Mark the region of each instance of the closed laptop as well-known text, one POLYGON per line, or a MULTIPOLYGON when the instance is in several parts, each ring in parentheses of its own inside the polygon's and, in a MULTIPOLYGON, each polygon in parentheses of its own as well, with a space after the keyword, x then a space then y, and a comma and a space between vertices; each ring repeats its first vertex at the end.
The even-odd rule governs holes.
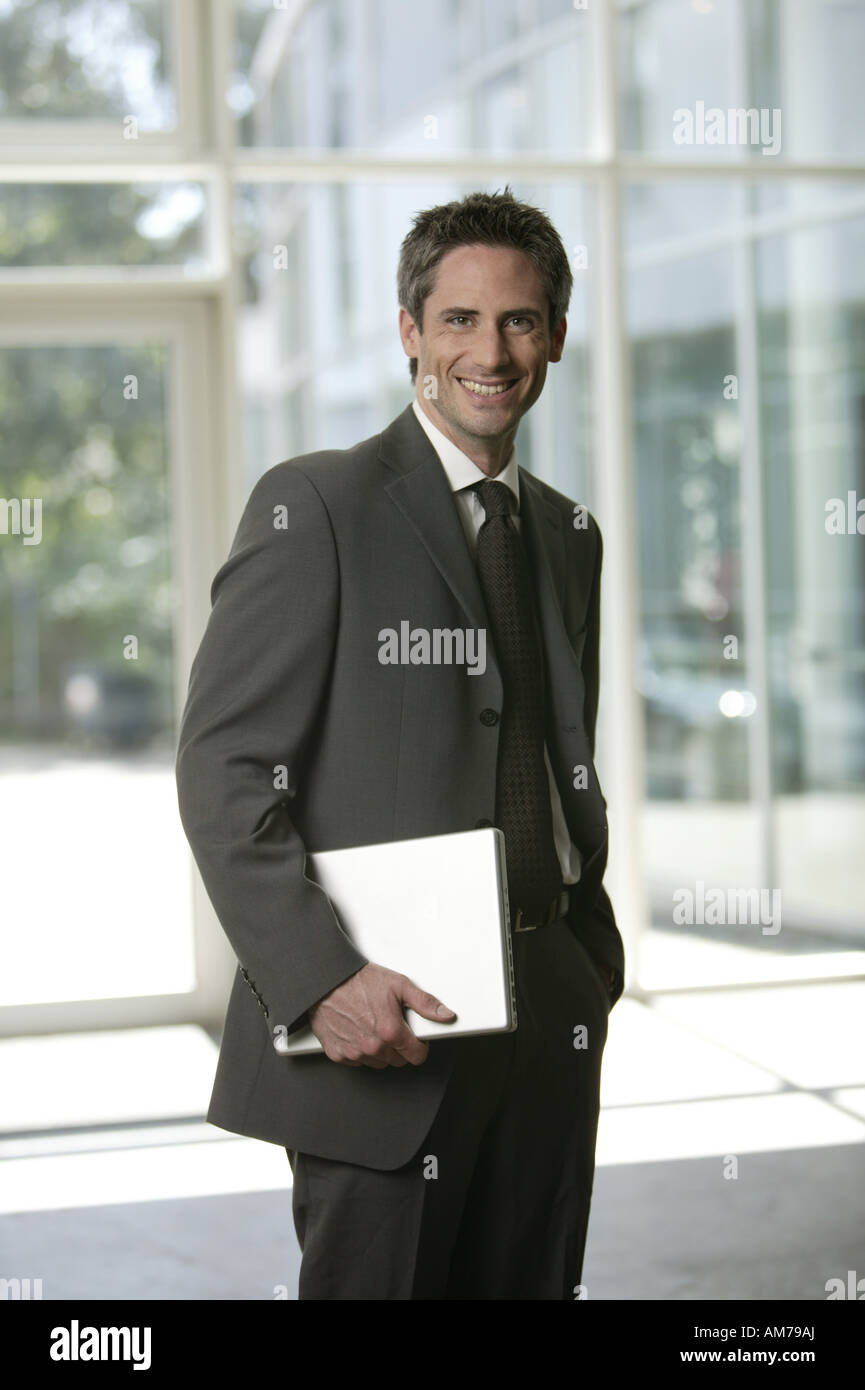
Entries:
MULTIPOLYGON (((305 873, 327 893, 342 929, 368 960, 403 974, 454 1010, 457 1018, 449 1022, 432 1022, 406 1008, 405 1017, 415 1035, 426 1041, 449 1037, 512 1031, 517 1027, 512 951, 508 909, 503 833, 492 828, 307 854, 305 873)), ((282 1054, 296 1056, 322 1051, 321 1044, 308 1025, 288 1035, 277 1029, 273 1047, 282 1054)))

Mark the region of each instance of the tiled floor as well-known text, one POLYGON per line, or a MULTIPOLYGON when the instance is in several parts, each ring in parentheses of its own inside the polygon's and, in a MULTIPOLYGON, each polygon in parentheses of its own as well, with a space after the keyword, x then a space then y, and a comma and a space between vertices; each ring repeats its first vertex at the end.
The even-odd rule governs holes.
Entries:
MULTIPOLYGON (((824 1299, 826 1281, 854 1269, 865 1275, 865 1052, 861 1038, 865 982, 851 981, 735 989, 620 1000, 611 1017, 605 1064, 593 1214, 583 1276, 590 1299, 824 1299)), ((206 1105, 216 1052, 211 1039, 190 1026, 0 1043, 0 1112, 13 1136, 0 1141, 0 1277, 42 1279, 43 1298, 269 1299, 295 1296, 299 1258, 291 1220, 290 1171, 282 1148, 230 1136, 197 1120, 206 1105)))

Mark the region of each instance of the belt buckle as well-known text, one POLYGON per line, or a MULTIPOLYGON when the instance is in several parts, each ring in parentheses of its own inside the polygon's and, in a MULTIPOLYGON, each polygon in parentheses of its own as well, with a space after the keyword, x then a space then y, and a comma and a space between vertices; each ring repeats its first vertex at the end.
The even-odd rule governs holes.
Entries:
POLYGON ((512 932, 520 932, 533 931, 540 927, 548 926, 567 910, 568 892, 565 888, 552 901, 542 915, 541 920, 531 925, 520 925, 520 921, 524 914, 524 909, 517 909, 512 932))
POLYGON ((517 909, 515 920, 512 930, 515 932, 522 932, 533 931, 537 929, 537 925, 523 926, 519 925, 521 919, 524 915, 523 909, 517 909))

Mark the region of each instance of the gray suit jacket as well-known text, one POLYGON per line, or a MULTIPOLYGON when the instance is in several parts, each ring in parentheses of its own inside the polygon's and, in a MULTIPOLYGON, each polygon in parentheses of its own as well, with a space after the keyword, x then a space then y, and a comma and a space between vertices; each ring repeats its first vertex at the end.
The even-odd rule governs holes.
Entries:
MULTIPOLYGON (((406 1163, 420 1144, 438 1109, 460 1040, 437 1039, 422 1066, 380 1069, 342 1066, 321 1055, 288 1059, 274 1051, 272 1029, 300 1027, 310 1006, 367 962, 342 931, 325 892, 304 876, 304 852, 467 830, 494 819, 498 728, 487 712, 502 709, 502 684, 490 639, 485 673, 469 675, 461 665, 381 665, 378 634, 382 628, 487 628, 484 603, 451 490, 438 458, 409 405, 384 431, 345 451, 322 451, 277 464, 252 490, 229 556, 212 583, 212 613, 192 669, 179 738, 177 780, 182 821, 209 896, 238 960, 207 1120, 222 1128, 321 1156, 388 1170, 406 1163)), ((576 530, 573 502, 520 469, 522 528, 535 578, 547 669, 547 745, 570 834, 583 856, 582 878, 571 896, 570 924, 592 957, 617 971, 616 1001, 623 987, 624 949, 602 881, 607 854, 606 807, 592 762, 597 705, 601 536, 593 518, 576 530), (587 768, 588 787, 574 789, 574 768, 587 768)))

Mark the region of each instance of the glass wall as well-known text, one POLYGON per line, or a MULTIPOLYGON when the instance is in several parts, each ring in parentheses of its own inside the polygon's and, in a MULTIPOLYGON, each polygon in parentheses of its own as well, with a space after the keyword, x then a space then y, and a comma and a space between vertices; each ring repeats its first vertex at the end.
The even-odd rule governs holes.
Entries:
POLYGON ((0 346, 0 411, 6 439, 3 464, 4 523, 0 559, 0 833, 9 869, 5 882, 0 1005, 26 1005, 187 992, 195 985, 188 858, 177 830, 174 787, 176 578, 173 557, 172 433, 168 406, 173 364, 166 341, 35 343, 25 327, 17 344, 7 323, 0 346))
POLYGON ((618 0, 619 95, 622 150, 667 159, 736 162, 780 157, 785 160, 861 164, 863 155, 861 55, 865 41, 865 8, 855 0, 618 0), (739 111, 758 113, 743 121, 739 111))
MULTIPOLYGON (((239 316, 238 365, 245 406, 247 485, 279 459, 325 447, 347 447, 385 426, 412 398, 409 368, 397 334, 396 268, 400 243, 420 207, 459 198, 474 188, 495 186, 486 180, 463 183, 429 178, 411 181, 240 185, 236 207, 243 301, 239 316)), ((581 186, 514 184, 514 193, 545 207, 574 253, 575 278, 564 358, 550 367, 544 393, 521 427, 518 443, 519 460, 551 484, 591 501, 592 399, 590 375, 591 279, 578 254, 591 236, 593 210, 590 192, 581 186)))
POLYGON ((9 957, 18 981, 42 971, 44 1000, 186 991, 199 966, 188 925, 172 937, 167 903, 189 900, 190 862, 178 827, 166 831, 172 742, 190 658, 206 617, 209 585, 254 479, 283 458, 368 437, 408 405, 413 391, 397 332, 396 261, 415 212, 473 189, 511 189, 547 211, 563 237, 575 276, 565 353, 517 437, 519 462, 600 516, 605 542, 602 779, 610 796, 611 864, 632 975, 648 988, 783 975, 797 954, 819 971, 863 944, 865 761, 863 623, 865 98, 860 76, 865 6, 848 0, 437 0, 418 7, 399 0, 225 0, 225 4, 0 2, 0 291, 21 331, 0 331, 0 394, 7 445, 1 465, 7 529, 0 537, 0 727, 4 832, 39 893, 12 906, 43 925, 9 957), (700 885, 781 893, 784 928, 778 935, 673 918, 674 894, 700 885), (133 888, 119 823, 99 816, 104 783, 124 773, 116 793, 161 870, 133 888), (42 807, 62 789, 39 853, 64 869, 52 883, 26 855, 21 805, 42 807), (204 389, 179 370, 169 318, 180 306, 208 315, 192 352, 204 389), (71 892, 102 976, 77 977, 62 907, 71 892), (15 504, 42 498, 42 543, 24 546, 15 504), (53 339, 28 332, 28 317, 59 305, 65 327, 53 339), (135 322, 157 290, 166 325, 135 322), (110 908, 124 892, 129 914, 119 939, 110 908), (82 332, 97 309, 117 331, 82 332), (139 637, 137 666, 121 650, 126 636, 139 637), (135 399, 123 393, 127 379, 146 384, 135 399))
POLYGON ((48 5, 6 0, 0 7, 0 68, 2 72, 0 121, 24 121, 31 127, 54 121, 67 122, 67 128, 86 122, 127 122, 127 133, 171 131, 177 121, 177 100, 171 0, 121 0, 97 5, 91 0, 70 0, 48 5))
POLYGON ((668 913, 673 888, 691 881, 760 883, 763 878, 748 726, 756 707, 742 568, 744 492, 737 328, 736 188, 696 182, 629 185, 625 205, 626 308, 630 348, 640 594, 639 684, 645 721, 645 848, 648 884, 656 914, 668 913))
MULTIPOLYGON (((634 463, 621 504, 634 510, 639 622, 632 667, 643 730, 642 863, 653 931, 643 953, 646 982, 684 981, 672 957, 691 939, 687 983, 714 979, 722 942, 738 977, 776 972, 784 955, 838 950, 863 937, 862 875, 852 851, 864 805, 860 742, 861 560, 855 538, 829 538, 823 526, 825 499, 862 486, 859 432, 862 183, 775 176, 798 161, 853 164, 865 154, 865 107, 852 55, 864 37, 865 12, 833 0, 622 0, 614 9, 614 97, 621 150, 643 164, 617 167, 622 264, 606 268, 596 213, 610 192, 587 172, 569 179, 510 178, 514 191, 549 210, 573 256, 576 285, 565 358, 519 434, 520 460, 568 495, 596 505, 604 431, 595 376, 596 274, 620 275, 630 394, 625 401, 634 463), (673 919, 674 894, 690 884, 781 894, 785 933, 720 931, 673 919), (664 161, 704 165, 706 172, 658 176, 664 161)), ((257 3, 239 7, 233 101, 241 144, 249 148, 362 151, 376 159, 411 155, 419 164, 401 177, 239 185, 236 220, 243 229, 240 373, 247 431, 247 484, 275 460, 309 449, 351 443, 382 427, 410 398, 397 334, 394 274, 400 241, 418 209, 506 181, 480 173, 466 181, 435 176, 435 156, 540 153, 539 163, 590 156, 610 138, 597 39, 587 7, 437 3, 411 15, 398 5, 317 0, 286 18, 257 3)), ((616 758, 616 693, 601 714, 605 755, 616 758)), ((604 519, 608 555, 618 545, 616 515, 604 519)))
POLYGON ((537 150, 543 158, 587 153, 593 141, 596 101, 587 9, 571 0, 495 0, 432 0, 422 5, 406 5, 403 0, 311 0, 304 5, 275 7, 267 0, 242 0, 238 6, 235 57, 229 100, 239 119, 238 139, 244 146, 327 150, 362 149, 424 157, 470 151, 500 154, 537 150))
POLYGON ((842 186, 816 197, 813 186, 803 183, 786 188, 787 229, 774 225, 755 244, 757 315, 760 349, 761 443, 766 480, 767 623, 774 840, 778 881, 791 917, 830 928, 862 926, 862 846, 865 827, 865 510, 865 437, 865 211, 861 198, 842 186))

